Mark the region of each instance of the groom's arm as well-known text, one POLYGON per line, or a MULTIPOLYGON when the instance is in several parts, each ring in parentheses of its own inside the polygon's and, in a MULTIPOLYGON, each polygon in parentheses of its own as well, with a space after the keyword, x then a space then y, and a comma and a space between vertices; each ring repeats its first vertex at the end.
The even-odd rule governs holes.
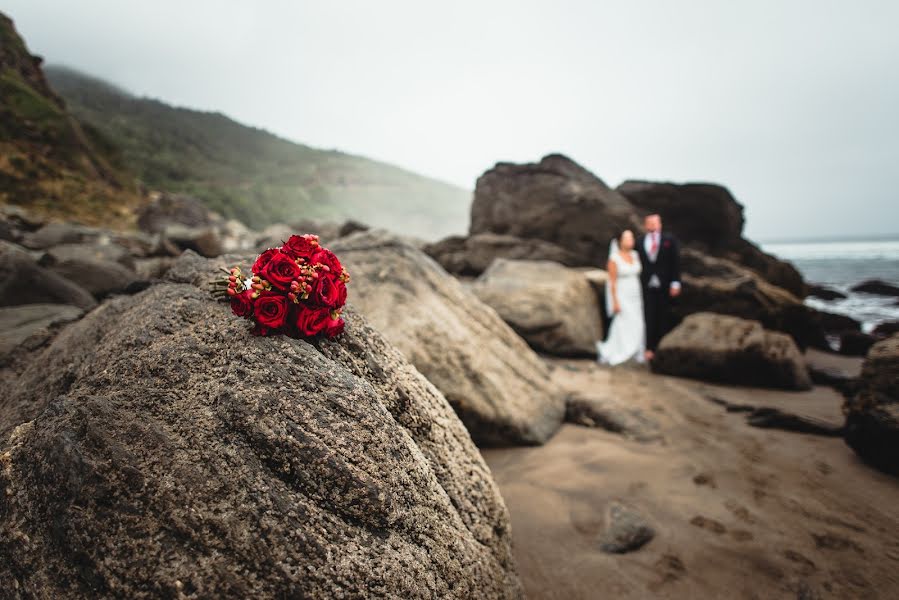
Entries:
POLYGON ((671 274, 670 295, 673 297, 677 297, 681 291, 680 256, 680 249, 678 240, 672 236, 671 241, 672 246, 671 259, 671 274))

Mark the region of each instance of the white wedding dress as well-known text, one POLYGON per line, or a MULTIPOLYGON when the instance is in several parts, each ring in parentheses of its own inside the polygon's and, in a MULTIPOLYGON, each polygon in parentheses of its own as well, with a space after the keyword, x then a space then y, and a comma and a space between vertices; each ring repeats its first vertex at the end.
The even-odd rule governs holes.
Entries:
POLYGON ((606 283, 606 304, 608 312, 612 318, 609 334, 605 342, 597 342, 598 359, 602 364, 617 365, 632 359, 640 363, 644 362, 645 344, 645 329, 642 292, 640 277, 642 266, 637 251, 630 251, 631 264, 625 261, 617 250, 609 255, 615 263, 617 268, 617 294, 619 302, 620 312, 613 315, 612 310, 611 285, 606 283))

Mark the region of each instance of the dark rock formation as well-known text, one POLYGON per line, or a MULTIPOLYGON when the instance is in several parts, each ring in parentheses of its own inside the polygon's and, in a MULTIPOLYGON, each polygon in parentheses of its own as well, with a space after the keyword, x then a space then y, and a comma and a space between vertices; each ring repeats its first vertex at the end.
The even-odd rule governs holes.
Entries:
POLYGON ((824 286, 813 284, 808 284, 807 287, 808 293, 806 294, 810 297, 819 298, 825 300, 831 300, 844 299, 848 296, 841 292, 824 286))
POLYGON ((682 253, 683 291, 672 309, 678 322, 686 316, 699 312, 712 312, 760 322, 765 328, 788 333, 801 348, 812 347, 829 349, 821 316, 818 312, 804 305, 801 300, 786 290, 770 284, 754 272, 725 259, 715 258, 696 250, 684 249, 682 253))
POLYGON ((178 225, 191 228, 203 228, 214 224, 214 217, 201 201, 188 195, 162 193, 155 196, 150 202, 139 209, 137 216, 138 227, 143 231, 156 234, 163 233, 169 226, 178 225))
POLYGON ((861 292, 875 295, 890 296, 899 296, 899 286, 877 279, 872 279, 863 282, 851 288, 853 292, 861 292))
POLYGON ((540 444, 553 435, 564 418, 564 397, 550 382, 547 366, 498 315, 425 254, 401 239, 383 232, 372 231, 343 238, 330 245, 351 274, 351 300, 356 308, 400 350, 445 395, 479 445, 540 444))
POLYGON ((0 242, 0 273, 4 274, 0 282, 0 306, 9 306, 40 303, 63 304, 73 305, 83 309, 92 308, 96 303, 92 295, 87 291, 76 284, 51 271, 42 267, 23 249, 7 242, 0 242))
MULTIPOLYGON (((352 310, 346 311, 347 332, 335 340, 310 343, 281 337, 251 338, 246 323, 191 284, 163 283, 135 296, 116 297, 62 331, 0 397, 0 580, 7 595, 25 598, 165 597, 244 598, 306 597, 511 598, 522 594, 511 558, 508 514, 483 460, 443 396, 352 310)), ((169 275, 174 281, 212 278, 221 263, 187 255, 169 275)))
POLYGON ((865 356, 871 348, 880 338, 860 331, 844 331, 840 336, 840 343, 839 352, 844 355, 851 356, 865 356))
POLYGON ((102 299, 112 294, 125 292, 139 280, 138 276, 132 271, 118 263, 102 260, 71 259, 55 263, 48 267, 51 271, 78 285, 89 292, 97 299, 102 299))
POLYGON ((899 332, 899 321, 893 321, 891 322, 886 322, 878 324, 871 332, 874 335, 880 337, 889 337, 899 332))
POLYGON ((607 527, 600 536, 599 545, 601 550, 606 553, 621 554, 636 551, 652 540, 655 535, 655 531, 642 515, 632 508, 613 501, 607 512, 607 527))
POLYGON ((698 313, 689 316, 662 340, 652 364, 653 372, 727 383, 798 390, 811 389, 811 381, 804 359, 793 341, 784 334, 764 330, 758 322, 722 315, 707 313, 698 313))
POLYGON ((491 233, 544 240, 563 248, 577 256, 581 266, 598 266, 606 263, 609 241, 625 228, 636 228, 632 208, 626 199, 594 175, 563 155, 553 154, 545 157, 538 163, 518 164, 500 163, 484 173, 477 181, 471 212, 470 234, 491 233))
POLYGON ((537 351, 559 356, 596 356, 596 344, 603 336, 598 299, 591 284, 581 272, 550 261, 498 259, 469 287, 481 301, 494 309, 505 322, 537 351))
POLYGON ((869 352, 862 369, 858 390, 844 405, 846 415, 845 440, 866 462, 888 473, 899 475, 899 333, 874 345, 869 352))
POLYGON ((628 181, 615 188, 625 196, 641 215, 656 213, 661 214, 664 228, 673 233, 686 245, 701 251, 736 262, 754 271, 767 281, 785 289, 801 298, 807 293, 801 274, 790 264, 764 252, 755 245, 742 237, 744 221, 743 206, 736 201, 727 188, 719 185, 703 183, 678 184, 637 181, 628 181))
POLYGON ((541 260, 552 261, 567 266, 583 265, 583 259, 573 252, 550 242, 533 238, 526 239, 513 236, 491 233, 481 233, 466 237, 453 236, 432 244, 426 244, 423 249, 449 272, 455 275, 475 277, 486 271, 495 259, 526 260, 541 260))

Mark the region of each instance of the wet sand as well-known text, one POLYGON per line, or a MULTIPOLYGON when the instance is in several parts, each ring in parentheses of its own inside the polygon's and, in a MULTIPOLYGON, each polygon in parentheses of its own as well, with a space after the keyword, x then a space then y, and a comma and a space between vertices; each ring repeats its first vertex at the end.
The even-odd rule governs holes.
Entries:
POLYGON ((839 419, 840 396, 826 387, 802 394, 712 385, 655 375, 638 368, 602 369, 590 361, 555 361, 554 380, 571 392, 617 397, 658 423, 663 440, 643 444, 603 430, 566 424, 545 447, 484 450, 512 517, 514 551, 529 598, 899 598, 899 481, 863 465, 841 439, 750 427, 744 414, 730 413, 707 398, 711 394, 736 402, 755 402, 828 420, 839 419), (619 556, 600 552, 598 538, 606 526, 606 508, 616 500, 637 510, 657 530, 654 539, 637 551, 619 556))

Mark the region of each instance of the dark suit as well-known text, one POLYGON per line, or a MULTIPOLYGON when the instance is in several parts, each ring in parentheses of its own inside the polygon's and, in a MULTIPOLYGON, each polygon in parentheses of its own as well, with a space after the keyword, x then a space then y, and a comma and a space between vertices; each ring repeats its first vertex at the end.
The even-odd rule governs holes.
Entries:
POLYGON ((646 249, 646 235, 642 236, 637 240, 636 247, 642 263, 641 281, 643 290, 644 308, 646 331, 646 350, 655 351, 660 340, 671 328, 671 309, 670 284, 675 281, 680 282, 680 254, 678 241, 672 236, 662 232, 660 236, 656 260, 652 261, 646 249), (654 275, 658 280, 658 286, 649 286, 654 275))

